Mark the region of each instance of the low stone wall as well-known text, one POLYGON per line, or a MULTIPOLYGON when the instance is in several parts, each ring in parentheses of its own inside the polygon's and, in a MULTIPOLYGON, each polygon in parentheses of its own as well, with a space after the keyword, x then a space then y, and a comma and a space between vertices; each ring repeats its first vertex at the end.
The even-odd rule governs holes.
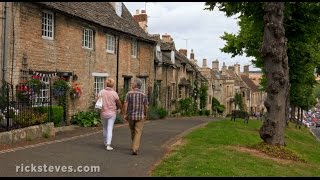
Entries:
POLYGON ((11 144, 23 141, 37 139, 35 138, 45 137, 43 136, 54 137, 55 135, 55 131, 54 124, 53 122, 49 122, 51 123, 42 124, 28 127, 19 129, 17 129, 5 132, 1 132, 0 135, 0 144, 11 144))

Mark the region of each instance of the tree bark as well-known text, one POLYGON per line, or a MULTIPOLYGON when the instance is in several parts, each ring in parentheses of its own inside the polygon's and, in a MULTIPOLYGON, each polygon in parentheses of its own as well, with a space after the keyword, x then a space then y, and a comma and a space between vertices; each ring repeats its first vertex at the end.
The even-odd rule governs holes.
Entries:
POLYGON ((260 136, 263 140, 265 142, 271 145, 276 145, 285 146, 285 133, 284 135, 286 124, 287 106, 289 91, 288 59, 286 49, 287 41, 283 24, 284 10, 284 2, 265 2, 264 28, 264 32, 262 48, 262 56, 266 73, 267 83, 266 91, 267 93, 267 97, 264 103, 268 113, 260 130, 260 136))

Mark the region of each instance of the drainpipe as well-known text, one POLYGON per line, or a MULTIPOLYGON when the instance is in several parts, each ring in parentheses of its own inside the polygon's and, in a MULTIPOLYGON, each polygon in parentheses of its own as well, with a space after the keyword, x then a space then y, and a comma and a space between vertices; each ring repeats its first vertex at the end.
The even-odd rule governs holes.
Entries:
POLYGON ((118 83, 119 69, 119 44, 120 36, 118 36, 117 39, 117 56, 116 71, 116 92, 119 93, 118 90, 118 83))
POLYGON ((8 12, 7 7, 8 9, 8 4, 6 1, 4 7, 5 8, 5 12, 4 19, 5 17, 4 33, 4 44, 3 53, 2 70, 2 76, 3 80, 5 80, 6 68, 7 53, 8 45, 8 12))

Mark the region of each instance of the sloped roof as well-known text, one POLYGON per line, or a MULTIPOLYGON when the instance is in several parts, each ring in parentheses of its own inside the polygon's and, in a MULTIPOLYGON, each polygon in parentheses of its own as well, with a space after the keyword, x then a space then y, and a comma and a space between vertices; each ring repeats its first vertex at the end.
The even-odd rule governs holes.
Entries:
POLYGON ((110 28, 142 39, 146 41, 150 41, 155 42, 154 38, 149 37, 148 35, 139 25, 133 18, 131 14, 128 10, 124 4, 122 4, 122 15, 120 18, 116 13, 110 2, 33 2, 33 3, 57 10, 70 15, 92 22, 100 25, 104 27, 110 28))
POLYGON ((259 91, 258 86, 256 86, 252 80, 247 76, 245 75, 241 75, 241 78, 248 87, 254 92, 255 92, 259 91))
POLYGON ((174 42, 161 42, 161 46, 160 47, 162 51, 170 51, 175 50, 175 46, 174 42))
POLYGON ((166 64, 173 65, 173 64, 171 60, 171 56, 170 55, 166 53, 162 53, 162 62, 166 64))

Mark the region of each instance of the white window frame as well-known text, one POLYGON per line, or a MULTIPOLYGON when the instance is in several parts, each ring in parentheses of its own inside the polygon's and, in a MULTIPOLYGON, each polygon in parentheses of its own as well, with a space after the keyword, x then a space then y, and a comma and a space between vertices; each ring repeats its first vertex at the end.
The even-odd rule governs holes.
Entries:
POLYGON ((82 43, 82 47, 88 49, 93 49, 93 38, 94 40, 93 30, 88 28, 84 28, 83 30, 82 43))
POLYGON ((99 92, 103 89, 105 88, 105 82, 107 78, 107 76, 94 76, 94 88, 95 96, 98 96, 99 92))
POLYGON ((122 14, 122 2, 115 2, 115 9, 116 13, 120 18, 122 14))
POLYGON ((52 12, 44 10, 43 12, 42 10, 42 38, 44 39, 53 40, 54 38, 54 14, 52 12), (49 19, 49 14, 52 17, 50 18, 49 19))
POLYGON ((107 35, 106 50, 109 54, 110 53, 114 54, 115 52, 115 51, 116 47, 115 49, 116 40, 115 36, 108 34, 107 35))
POLYGON ((47 106, 49 102, 50 88, 49 89, 50 85, 50 80, 49 82, 50 77, 46 76, 42 76, 44 77, 40 77, 40 81, 45 85, 40 89, 40 93, 36 94, 35 93, 35 98, 33 100, 32 105, 33 107, 42 106, 47 106))
POLYGON ((131 44, 131 56, 132 58, 136 58, 137 56, 137 49, 138 51, 137 47, 138 45, 137 44, 137 40, 136 39, 132 39, 131 44))

